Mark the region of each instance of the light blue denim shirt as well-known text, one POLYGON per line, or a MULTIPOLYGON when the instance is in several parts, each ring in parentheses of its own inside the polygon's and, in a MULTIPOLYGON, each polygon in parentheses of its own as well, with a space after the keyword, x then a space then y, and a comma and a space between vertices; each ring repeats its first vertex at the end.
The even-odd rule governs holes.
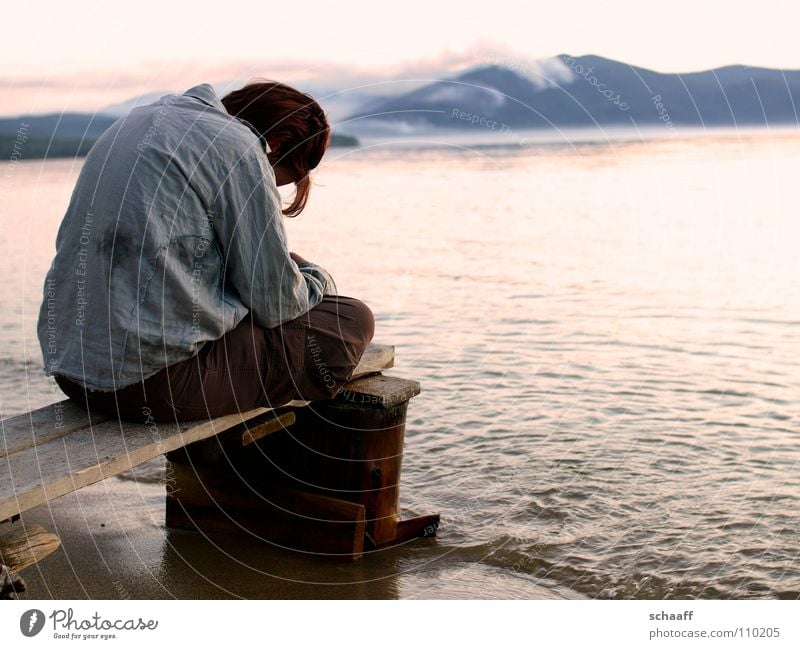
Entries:
POLYGON ((209 84, 202 84, 181 95, 166 95, 153 104, 134 109, 114 123, 98 140, 87 155, 56 238, 56 254, 44 284, 44 292, 37 329, 47 375, 61 374, 95 390, 113 390, 142 380, 165 367, 195 356, 206 342, 221 338, 249 313, 256 324, 269 329, 304 314, 337 288, 325 269, 311 263, 298 265, 290 258, 283 220, 281 198, 263 140, 249 123, 229 115, 209 84))

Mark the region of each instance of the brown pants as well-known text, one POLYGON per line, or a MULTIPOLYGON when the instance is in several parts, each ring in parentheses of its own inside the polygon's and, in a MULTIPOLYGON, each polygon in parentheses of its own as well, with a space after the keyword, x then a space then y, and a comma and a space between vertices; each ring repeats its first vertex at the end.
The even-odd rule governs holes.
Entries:
POLYGON ((67 396, 97 411, 132 421, 180 421, 210 418, 260 407, 276 407, 294 399, 312 401, 332 398, 351 377, 363 353, 374 335, 374 318, 369 308, 358 299, 330 294, 303 316, 271 329, 265 329, 253 324, 248 316, 234 329, 218 340, 207 343, 195 357, 167 367, 141 382, 110 392, 86 390, 81 384, 56 374, 57 383, 67 396))

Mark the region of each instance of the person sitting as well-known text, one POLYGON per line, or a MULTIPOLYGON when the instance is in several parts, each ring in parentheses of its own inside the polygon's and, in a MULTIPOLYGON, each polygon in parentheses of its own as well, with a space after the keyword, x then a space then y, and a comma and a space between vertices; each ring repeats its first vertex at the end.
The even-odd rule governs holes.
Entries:
POLYGON ((347 383, 375 332, 371 308, 356 298, 338 295, 334 280, 324 268, 289 250, 283 219, 301 214, 310 192, 310 172, 318 166, 330 141, 330 128, 324 111, 312 97, 280 82, 259 80, 219 98, 209 84, 198 85, 181 94, 168 94, 119 118, 94 144, 84 162, 57 236, 55 257, 45 279, 37 329, 46 374, 53 376, 65 394, 90 408, 126 419, 164 421, 209 418, 259 407, 276 407, 294 399, 313 401, 333 398, 347 383), (294 183, 295 199, 284 209, 278 187, 294 183))

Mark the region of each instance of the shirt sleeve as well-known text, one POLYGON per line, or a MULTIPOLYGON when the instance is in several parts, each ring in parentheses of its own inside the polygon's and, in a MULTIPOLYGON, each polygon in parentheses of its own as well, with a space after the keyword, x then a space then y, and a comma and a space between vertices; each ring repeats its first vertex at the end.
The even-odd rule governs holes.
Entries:
POLYGON ((236 289, 242 302, 250 311, 254 322, 265 328, 272 328, 302 315, 318 304, 323 296, 335 293, 336 289, 333 279, 328 272, 318 265, 308 262, 299 267, 290 257, 281 209, 281 198, 275 182, 274 173, 263 155, 245 157, 229 171, 215 195, 211 218, 223 255, 226 281, 236 289))
POLYGON ((305 276, 311 277, 323 283, 325 287, 323 295, 334 295, 338 293, 333 277, 322 267, 311 262, 306 261, 298 265, 299 271, 305 276))

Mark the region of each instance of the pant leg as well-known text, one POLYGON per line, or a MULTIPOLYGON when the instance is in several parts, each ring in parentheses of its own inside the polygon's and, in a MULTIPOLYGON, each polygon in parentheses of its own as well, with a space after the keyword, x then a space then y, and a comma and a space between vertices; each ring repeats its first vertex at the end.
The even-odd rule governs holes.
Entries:
POLYGON ((284 399, 297 399, 311 401, 329 399, 336 395, 350 379, 363 354, 373 337, 375 325, 374 317, 368 306, 357 299, 343 296, 325 296, 320 304, 299 318, 267 331, 269 348, 285 355, 275 361, 276 366, 282 369, 273 376, 273 390, 284 399))
POLYGON ((247 317, 234 329, 218 340, 207 343, 195 357, 168 367, 142 382, 111 392, 87 392, 79 385, 61 377, 56 379, 67 395, 100 411, 129 420, 174 421, 205 419, 261 407, 276 407, 294 399, 311 401, 332 398, 349 379, 374 334, 374 317, 368 306, 355 298, 333 295, 327 296, 306 314, 272 329, 264 329, 256 325, 247 317))

